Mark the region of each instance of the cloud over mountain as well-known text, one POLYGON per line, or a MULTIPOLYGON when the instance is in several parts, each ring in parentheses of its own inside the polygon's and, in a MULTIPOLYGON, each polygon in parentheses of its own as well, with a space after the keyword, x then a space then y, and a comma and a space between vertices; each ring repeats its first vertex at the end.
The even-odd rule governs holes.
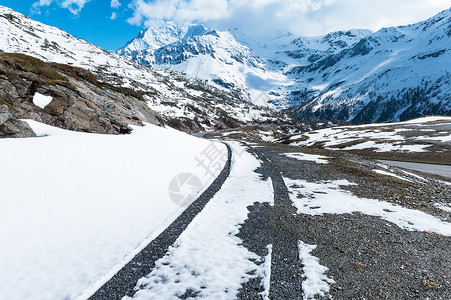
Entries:
POLYGON ((212 0, 157 0, 153 1, 145 0, 134 0, 128 5, 133 11, 133 16, 127 20, 131 24, 137 25, 156 26, 156 21, 165 20, 170 20, 180 23, 200 22, 216 28, 227 29, 233 27, 238 27, 242 30, 254 33, 264 32, 270 30, 284 30, 300 35, 320 35, 331 31, 355 28, 365 28, 376 30, 383 27, 407 24, 419 21, 449 7, 449 0, 399 0, 394 2, 389 0, 372 1, 368 0, 212 0))

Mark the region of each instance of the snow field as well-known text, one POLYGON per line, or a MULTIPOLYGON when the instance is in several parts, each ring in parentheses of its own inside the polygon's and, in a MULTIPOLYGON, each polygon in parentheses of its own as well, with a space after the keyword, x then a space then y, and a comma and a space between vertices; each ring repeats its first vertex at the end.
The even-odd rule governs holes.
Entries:
POLYGON ((262 267, 262 271, 263 281, 262 279, 261 286, 263 287, 264 291, 260 293, 261 296, 263 300, 270 300, 269 296, 270 288, 271 268, 272 257, 273 245, 271 244, 267 246, 268 253, 264 260, 262 267))
POLYGON ((302 153, 285 153, 287 154, 282 154, 290 158, 296 159, 302 161, 309 161, 314 162, 320 164, 326 164, 330 163, 326 160, 328 157, 319 155, 314 155, 302 153))
POLYGON ((341 188, 343 186, 349 186, 354 184, 346 180, 342 180, 319 182, 309 182, 302 180, 296 180, 284 178, 285 183, 289 190, 291 199, 299 214, 317 215, 328 214, 343 214, 357 212, 378 217, 395 224, 401 228, 412 231, 429 231, 447 236, 451 236, 451 224, 418 210, 410 209, 389 203, 389 202, 357 197, 350 192, 341 188))
POLYGON ((353 150, 374 149, 375 152, 408 152, 419 153, 428 151, 428 147, 432 146, 431 142, 435 140, 440 140, 443 142, 448 142, 449 136, 444 133, 444 136, 436 137, 430 137, 431 131, 420 130, 421 126, 433 126, 433 122, 439 122, 439 124, 446 124, 451 122, 451 117, 425 117, 403 122, 361 125, 353 126, 328 128, 309 132, 303 135, 294 135, 289 139, 294 140, 303 136, 308 137, 306 141, 293 142, 292 145, 299 146, 311 146, 317 143, 324 143, 325 149, 334 150, 342 150, 346 151, 353 150), (403 136, 403 132, 407 133, 418 131, 424 133, 424 135, 419 133, 412 137, 407 137, 403 136), (341 149, 333 147, 350 142, 358 142, 355 144, 341 149), (402 128, 395 128, 389 127, 395 125, 402 128))
POLYGON ((386 171, 382 170, 374 169, 373 171, 377 173, 382 175, 389 176, 405 181, 409 182, 413 182, 412 181, 408 179, 397 175, 391 172, 386 171))
POLYGON ((319 258, 316 257, 310 254, 318 246, 307 244, 301 241, 298 241, 299 258, 304 266, 302 269, 303 273, 304 280, 302 284, 303 295, 303 299, 315 299, 315 296, 319 296, 323 297, 329 292, 330 288, 329 284, 336 283, 333 279, 327 277, 326 273, 329 269, 319 263, 319 258))
MULTIPOLYGON (((0 249, 0 299, 18 300, 35 299, 86 299, 172 222, 185 209, 171 200, 168 190, 169 182, 179 173, 192 172, 201 181, 205 190, 221 171, 224 164, 210 170, 215 176, 211 176, 198 166, 197 158, 212 145, 210 142, 192 137, 174 130, 148 125, 144 127, 134 127, 130 135, 117 136, 71 132, 31 121, 27 121, 40 137, 25 139, 0 139, 0 155, 3 159, 1 170, 5 175, 0 182, 0 241, 2 245, 0 249)), ((215 147, 223 149, 226 155, 225 145, 214 143, 215 147)))
POLYGON ((39 93, 35 93, 33 97, 33 103, 37 106, 43 109, 49 104, 52 102, 53 98, 50 96, 46 96, 39 93))

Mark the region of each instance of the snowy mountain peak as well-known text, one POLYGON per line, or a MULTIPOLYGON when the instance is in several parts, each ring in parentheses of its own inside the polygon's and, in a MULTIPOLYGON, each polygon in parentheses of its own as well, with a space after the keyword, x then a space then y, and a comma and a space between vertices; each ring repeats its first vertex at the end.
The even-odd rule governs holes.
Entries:
POLYGON ((205 35, 211 35, 219 37, 218 33, 215 31, 209 31, 208 28, 203 25, 195 24, 185 24, 179 25, 169 21, 161 21, 159 26, 146 28, 142 30, 135 38, 126 44, 126 46, 118 50, 118 53, 123 54, 127 53, 129 54, 139 52, 147 52, 151 53, 158 49, 174 43, 205 35))
POLYGON ((238 93, 241 98, 249 99, 247 77, 242 72, 248 73, 263 72, 262 61, 246 46, 238 42, 230 32, 210 29, 201 24, 183 25, 176 25, 172 23, 168 23, 156 28, 148 28, 125 47, 117 51, 117 53, 146 66, 151 66, 157 69, 172 69, 183 73, 192 78, 206 82, 221 89, 238 93))
POLYGON ((451 109, 451 48, 451 10, 446 10, 425 21, 410 25, 385 28, 362 37, 359 41, 334 53, 322 53, 304 64, 289 70, 289 76, 297 79, 297 93, 291 95, 292 102, 310 102, 306 107, 304 104, 305 115, 322 119, 338 119, 359 123, 376 121, 381 122, 405 120, 424 115, 438 114, 451 115, 451 109), (302 78, 308 78, 306 83, 302 78))
POLYGON ((296 48, 285 52, 291 57, 297 59, 307 58, 308 62, 304 62, 306 63, 314 61, 323 56, 333 54, 338 52, 357 43, 372 33, 370 30, 358 29, 332 32, 323 36, 315 37, 300 37, 292 41, 291 44, 296 48))
MULTIPOLYGON (((208 31, 206 27, 202 25, 190 25, 189 27, 188 25, 188 29, 184 37, 183 38, 184 40, 190 38, 190 37, 199 36, 204 34, 208 31)), ((164 46, 163 44, 162 46, 164 46)))
POLYGON ((163 46, 177 41, 185 37, 185 36, 189 30, 189 25, 176 25, 175 23, 167 21, 162 21, 158 27, 150 27, 142 30, 138 35, 138 36, 131 41, 127 43, 125 47, 121 49, 129 51, 155 50, 163 46))

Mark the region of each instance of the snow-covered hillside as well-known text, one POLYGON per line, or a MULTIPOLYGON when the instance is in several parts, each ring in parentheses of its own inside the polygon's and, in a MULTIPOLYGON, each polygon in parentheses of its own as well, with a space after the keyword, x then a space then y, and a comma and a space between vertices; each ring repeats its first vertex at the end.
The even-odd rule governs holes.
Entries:
POLYGON ((60 63, 77 66, 90 70, 94 72, 104 71, 103 74, 115 74, 122 80, 124 85, 131 88, 133 84, 132 80, 144 84, 158 84, 158 75, 144 68, 141 68, 129 61, 117 55, 112 54, 81 39, 75 37, 57 28, 37 22, 13 10, 0 5, 0 50, 7 52, 24 53, 41 59, 45 61, 60 63))
POLYGON ((416 161, 431 162, 439 164, 447 163, 451 161, 451 117, 439 116, 433 117, 424 117, 402 122, 369 124, 348 126, 342 126, 316 130, 301 134, 296 134, 282 138, 279 142, 295 146, 304 147, 317 148, 336 151, 348 151, 363 155, 369 155, 373 157, 392 159, 404 159, 416 161))
POLYGON ((413 25, 388 28, 375 32, 361 29, 333 32, 321 37, 297 37, 287 32, 269 32, 263 36, 249 36, 236 29, 221 32, 205 28, 201 25, 187 25, 179 26, 172 23, 164 23, 159 27, 143 30, 139 36, 117 52, 139 63, 161 69, 173 69, 184 73, 188 76, 227 90, 231 90, 258 103, 269 102, 280 108, 296 107, 291 111, 296 114, 303 105, 304 116, 322 119, 352 121, 356 123, 378 121, 397 121, 428 114, 451 114, 451 49, 451 10, 446 10, 428 20, 413 25))
POLYGON ((405 120, 424 115, 436 114, 451 115, 451 10, 446 10, 430 19, 413 25, 381 29, 380 31, 367 35, 355 43, 335 53, 309 57, 311 63, 291 69, 287 74, 292 78, 298 78, 295 90, 298 93, 290 98, 293 104, 297 102, 313 100, 304 110, 304 115, 311 116, 321 119, 335 119, 351 121, 357 123, 377 121, 381 122, 405 120))
MULTIPOLYGON (((44 61, 60 63, 84 68, 94 73, 99 80, 120 87, 130 88, 143 94, 150 107, 161 115, 172 126, 178 129, 193 132, 233 127, 242 125, 247 122, 271 122, 280 120, 281 115, 273 111, 259 108, 252 104, 212 87, 207 86, 171 70, 157 71, 130 61, 122 56, 106 51, 81 39, 75 37, 57 28, 42 24, 4 6, 0 6, 0 50, 6 52, 22 53, 36 57, 44 61)), ((162 44, 172 41, 170 29, 164 35, 158 38, 153 35, 153 40, 150 44, 162 44)))
POLYGON ((191 78, 205 82, 221 89, 234 92, 238 96, 244 99, 249 100, 258 105, 267 105, 269 100, 264 93, 273 88, 290 83, 284 75, 265 68, 266 61, 258 56, 246 45, 237 41, 234 35, 228 31, 211 30, 202 25, 176 25, 171 22, 162 22, 161 26, 144 30, 123 48, 116 52, 145 66, 150 66, 162 70, 171 69, 181 72, 191 78))
POLYGON ((143 127, 135 126, 132 134, 119 136, 72 132, 28 120, 29 124, 40 137, 25 139, 0 139, 0 156, 6 158, 2 164, 2 170, 7 175, 0 182, 1 198, 0 225, 0 299, 85 299, 111 277, 181 214, 188 203, 179 204, 168 191, 171 182, 188 171, 195 180, 180 184, 178 193, 192 200, 210 185, 222 169, 227 159, 227 152, 224 145, 196 138, 175 130, 149 125, 143 127), (203 152, 216 148, 216 159, 208 163, 203 152), (199 165, 199 160, 204 160, 209 172, 199 165))

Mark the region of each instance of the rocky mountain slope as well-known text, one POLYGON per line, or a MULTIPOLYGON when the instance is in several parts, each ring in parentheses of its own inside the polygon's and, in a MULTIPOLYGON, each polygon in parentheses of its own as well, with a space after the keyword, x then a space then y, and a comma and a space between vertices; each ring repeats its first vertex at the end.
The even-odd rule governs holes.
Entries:
POLYGON ((156 125, 164 124, 163 119, 155 112, 149 108, 141 94, 130 89, 117 87, 97 81, 96 77, 89 71, 78 67, 54 63, 47 63, 38 59, 24 54, 6 53, 0 52, 0 102, 4 104, 15 117, 21 119, 31 119, 58 127, 78 131, 117 134, 130 132, 128 125, 143 125, 143 122, 156 125))
POLYGON ((13 114, 8 106, 0 103, 0 138, 16 138, 35 137, 36 133, 32 129, 26 122, 17 119, 15 115, 13 114))
POLYGON ((189 132, 229 128, 251 123, 291 122, 284 115, 272 110, 259 107, 217 89, 190 79, 174 71, 156 71, 132 62, 123 57, 106 51, 73 36, 57 28, 42 24, 8 8, 0 6, 0 50, 6 53, 22 53, 37 59, 6 54, 1 54, 2 74, 0 89, 0 99, 8 104, 19 118, 30 118, 69 129, 107 133, 120 133, 128 131, 127 126, 147 122, 160 124, 165 123, 175 128, 189 132), (52 102, 44 108, 39 108, 31 100, 36 92, 46 97, 52 97, 52 102), (49 78, 42 74, 40 67, 52 73, 49 78), (79 118, 77 123, 73 118, 79 118))
POLYGON ((174 69, 184 73, 188 76, 225 90, 230 90, 257 103, 271 103, 280 109, 291 108, 292 113, 298 115, 302 111, 304 117, 331 120, 351 121, 357 123, 378 121, 382 122, 404 120, 423 115, 434 114, 451 115, 451 109, 451 49, 451 8, 427 20, 416 24, 382 29, 374 33, 368 30, 354 30, 334 32, 321 37, 297 37, 289 33, 269 33, 265 36, 248 36, 235 29, 222 32, 208 29, 201 25, 187 25, 179 26, 172 23, 164 23, 159 27, 143 30, 140 35, 116 52, 139 63, 161 69, 174 69))
POLYGON ((177 25, 171 22, 162 22, 160 26, 155 28, 144 29, 138 36, 116 52, 142 65, 149 66, 162 70, 172 69, 181 72, 191 78, 207 83, 220 89, 233 92, 237 97, 248 100, 259 105, 268 105, 266 95, 261 95, 268 89, 268 85, 276 86, 287 80, 284 75, 265 69, 266 61, 254 53, 251 48, 236 39, 232 32, 211 30, 202 25, 177 25))
MULTIPOLYGON (((355 123, 371 122, 376 121, 381 122, 405 120, 424 115, 440 114, 451 115, 451 10, 447 10, 430 19, 413 25, 389 28, 367 35, 352 45, 338 52, 316 57, 309 57, 312 63, 291 69, 288 73, 291 77, 304 78, 308 84, 299 80, 297 87, 299 94, 307 94, 306 100, 312 100, 304 109, 305 115, 321 119, 334 119, 351 121, 355 123)), ((290 98, 294 103, 304 100, 294 95, 290 98)))

